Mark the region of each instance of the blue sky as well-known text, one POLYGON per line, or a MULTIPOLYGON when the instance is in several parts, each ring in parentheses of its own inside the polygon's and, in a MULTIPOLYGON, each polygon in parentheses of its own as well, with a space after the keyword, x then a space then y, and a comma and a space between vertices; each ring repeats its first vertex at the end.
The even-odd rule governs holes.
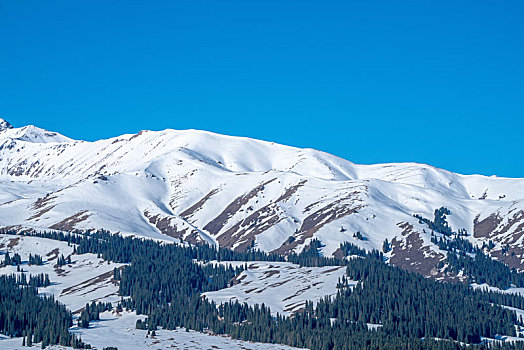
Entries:
POLYGON ((0 2, 0 116, 17 126, 33 124, 80 139, 94 140, 147 129, 202 129, 226 134, 253 137, 295 146, 316 148, 359 163, 410 161, 421 162, 458 172, 515 177, 524 177, 524 148, 522 144, 524 121, 524 1, 284 1, 106 1, 4 1, 0 2))

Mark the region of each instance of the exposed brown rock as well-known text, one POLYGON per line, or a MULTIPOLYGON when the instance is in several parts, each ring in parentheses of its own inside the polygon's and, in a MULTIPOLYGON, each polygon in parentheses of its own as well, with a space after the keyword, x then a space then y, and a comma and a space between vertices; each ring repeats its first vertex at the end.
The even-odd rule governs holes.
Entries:
POLYGON ((510 247, 505 253, 501 250, 491 252, 491 257, 503 262, 509 266, 510 268, 515 269, 519 271, 524 271, 523 265, 524 259, 524 247, 510 247))
POLYGON ((453 280, 457 276, 445 275, 436 269, 436 265, 441 261, 445 259, 444 255, 435 252, 428 246, 423 246, 423 241, 419 232, 415 231, 413 225, 406 222, 402 222, 397 225, 403 230, 400 237, 394 237, 391 243, 392 249, 392 254, 389 262, 394 265, 409 271, 418 273, 428 277, 434 277, 432 278, 442 277, 448 280, 453 280))
POLYGON ((495 230, 502 220, 502 219, 499 215, 494 213, 482 220, 478 222, 479 214, 474 220, 474 237, 479 238, 483 237, 485 238, 489 238, 491 233, 495 230))
POLYGON ((50 226, 51 230, 52 229, 67 231, 73 230, 75 229, 75 225, 81 222, 87 220, 90 215, 87 210, 85 210, 77 213, 61 221, 50 226))
POLYGON ((343 250, 340 248, 338 248, 334 251, 333 256, 333 257, 339 259, 343 259, 345 256, 343 250))
POLYGON ((186 219, 191 216, 204 205, 207 201, 209 199, 214 195, 220 191, 218 189, 214 189, 211 191, 190 207, 185 210, 181 213, 180 212, 180 216, 186 219))
POLYGON ((515 213, 507 220, 507 224, 506 224, 498 230, 496 231, 497 235, 502 235, 506 233, 516 224, 520 222, 522 223, 513 231, 512 236, 511 242, 507 242, 510 243, 514 243, 521 237, 524 232, 523 230, 524 226, 524 211, 520 210, 515 213))
POLYGON ((162 216, 158 214, 152 216, 148 211, 144 211, 144 215, 148 220, 152 224, 162 233, 173 238, 182 239, 185 234, 187 233, 187 229, 179 230, 176 225, 172 221, 176 218, 168 216, 162 216))
POLYGON ((54 208, 56 206, 52 205, 50 206, 45 208, 35 214, 28 218, 30 219, 27 220, 32 220, 36 219, 40 217, 44 214, 48 212, 54 208))
POLYGON ((231 247, 236 243, 235 251, 243 251, 249 248, 253 239, 259 234, 264 232, 282 220, 282 218, 278 215, 279 209, 277 205, 273 203, 271 203, 254 212, 246 218, 238 222, 217 238, 218 243, 222 246, 227 247, 231 247))
POLYGON ((57 247, 50 252, 45 255, 48 257, 47 261, 50 261, 57 258, 59 253, 59 249, 57 247))
POLYGON ((252 242, 256 237, 258 235, 266 231, 283 220, 278 203, 287 201, 298 189, 306 183, 306 180, 302 180, 297 184, 287 188, 283 194, 275 201, 255 211, 246 218, 238 222, 217 238, 217 240, 221 246, 229 247, 235 246, 235 251, 244 251, 250 247, 252 242))
POLYGON ((16 237, 18 238, 13 238, 9 239, 8 248, 12 248, 17 245, 18 245, 19 241, 20 241, 20 237, 16 237))
POLYGON ((293 235, 295 239, 292 241, 286 241, 277 249, 274 252, 281 254, 287 254, 299 245, 304 243, 309 238, 313 237, 314 233, 318 231, 321 227, 334 221, 357 212, 364 207, 358 197, 359 192, 350 193, 348 197, 336 200, 317 210, 305 218, 298 232, 293 235))
POLYGON ((267 181, 254 188, 248 193, 244 195, 238 197, 232 202, 214 219, 207 224, 203 229, 214 235, 218 234, 223 227, 232 216, 243 206, 251 199, 255 197, 259 193, 263 190, 266 185, 277 179, 275 178, 267 181))
POLYGON ((264 271, 264 275, 266 276, 262 279, 266 279, 271 277, 271 276, 279 274, 281 272, 278 270, 267 270, 269 271, 264 271))
POLYGON ((283 202, 287 201, 290 197, 296 193, 300 187, 304 186, 307 181, 308 180, 302 180, 297 184, 292 186, 286 189, 285 193, 280 196, 276 201, 277 202, 283 202))
POLYGON ((109 271, 107 272, 95 277, 82 282, 76 285, 63 289, 60 295, 62 296, 65 295, 71 294, 82 290, 88 287, 98 283, 106 281, 110 282, 112 280, 113 276, 113 271, 109 271))
POLYGON ((494 213, 479 222, 479 214, 474 220, 474 237, 491 239, 504 244, 516 244, 524 234, 524 210, 515 211, 512 216, 507 215, 508 218, 503 225, 504 219, 499 213, 494 213), (514 228, 511 236, 505 235, 513 228, 514 228))

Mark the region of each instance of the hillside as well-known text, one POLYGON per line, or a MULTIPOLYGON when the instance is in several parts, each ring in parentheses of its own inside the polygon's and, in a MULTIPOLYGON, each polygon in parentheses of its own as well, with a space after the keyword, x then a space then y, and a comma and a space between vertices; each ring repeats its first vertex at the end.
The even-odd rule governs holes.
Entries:
MULTIPOLYGON (((322 253, 326 256, 336 255, 340 243, 347 241, 366 249, 382 249, 385 239, 392 245, 387 255, 392 263, 428 275, 441 273, 434 268, 447 254, 431 242, 431 228, 413 215, 433 221, 435 208, 449 208, 448 220, 451 232, 466 232, 464 239, 480 246, 491 240, 495 246, 490 250, 491 256, 504 261, 512 267, 521 268, 524 255, 524 179, 515 179, 457 174, 423 164, 403 163, 359 165, 317 150, 296 148, 247 138, 225 136, 203 131, 189 130, 146 131, 93 142, 79 141, 33 126, 14 128, 6 121, 0 120, 0 228, 72 230, 105 229, 114 233, 143 236, 169 241, 206 242, 242 251, 254 247, 269 252, 287 254, 292 251, 300 252, 314 237, 323 243, 322 253)), ((436 232, 437 238, 447 236, 436 232)))

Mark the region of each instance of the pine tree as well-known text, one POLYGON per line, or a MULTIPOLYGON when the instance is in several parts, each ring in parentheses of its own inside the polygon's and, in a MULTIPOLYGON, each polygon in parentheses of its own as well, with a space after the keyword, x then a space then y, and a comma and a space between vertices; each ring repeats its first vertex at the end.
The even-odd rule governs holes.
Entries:
POLYGON ((383 243, 383 251, 384 253, 388 253, 390 250, 390 245, 387 238, 386 238, 383 243))
POLYGON ((4 264, 2 265, 7 266, 12 265, 11 259, 9 253, 10 252, 6 252, 4 260, 4 264))

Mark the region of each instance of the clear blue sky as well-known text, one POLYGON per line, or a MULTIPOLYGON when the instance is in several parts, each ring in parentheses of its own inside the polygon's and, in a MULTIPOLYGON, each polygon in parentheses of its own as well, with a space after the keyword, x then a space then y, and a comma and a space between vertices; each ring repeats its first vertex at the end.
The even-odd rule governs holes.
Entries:
POLYGON ((16 126, 34 124, 75 138, 91 140, 147 129, 203 129, 226 134, 253 137, 301 147, 316 148, 359 163, 410 161, 421 162, 463 173, 524 177, 524 1, 370 1, 288 1, 282 0, 242 1, 108 1, 0 0, 0 115, 16 126))

